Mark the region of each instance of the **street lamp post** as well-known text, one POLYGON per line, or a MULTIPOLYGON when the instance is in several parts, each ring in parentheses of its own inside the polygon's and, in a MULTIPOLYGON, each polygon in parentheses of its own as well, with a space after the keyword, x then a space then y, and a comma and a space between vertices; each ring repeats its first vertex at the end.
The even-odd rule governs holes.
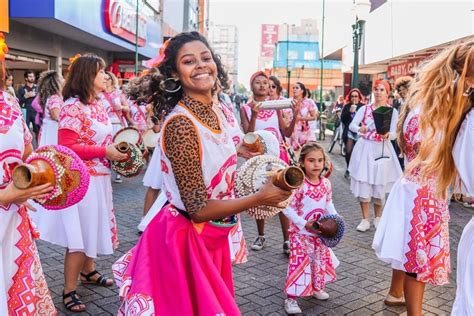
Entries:
POLYGON ((136 14, 135 27, 136 25, 135 32, 135 76, 139 75, 138 74, 138 33, 139 15, 139 0, 137 0, 136 3, 136 14))
POLYGON ((353 44, 354 56, 354 60, 352 78, 352 82, 351 84, 352 88, 358 88, 359 84, 359 53, 361 46, 363 35, 365 22, 367 18, 370 11, 371 5, 370 0, 356 0, 354 4, 355 22, 352 26, 353 44))
POLYGON ((287 48, 286 61, 287 79, 287 89, 288 99, 290 96, 290 85, 291 75, 291 71, 289 67, 289 27, 290 27, 287 23, 286 26, 286 32, 287 48))
MULTIPOLYGON (((325 15, 325 0, 323 0, 322 5, 323 5, 322 12, 322 19, 321 46, 321 56, 320 61, 321 59, 320 80, 320 84, 319 101, 321 113, 324 111, 325 107, 323 104, 323 82, 324 60, 324 37, 325 15)), ((325 132, 321 130, 322 124, 322 116, 320 113, 319 118, 319 128, 322 133, 320 131, 318 139, 321 140, 322 138, 322 134, 325 132)))

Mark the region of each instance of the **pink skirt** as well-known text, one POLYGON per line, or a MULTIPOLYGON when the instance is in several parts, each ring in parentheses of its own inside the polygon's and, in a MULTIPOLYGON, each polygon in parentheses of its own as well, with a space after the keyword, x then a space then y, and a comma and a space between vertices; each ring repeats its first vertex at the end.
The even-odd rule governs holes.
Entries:
POLYGON ((118 315, 240 315, 234 296, 231 261, 228 240, 228 235, 231 227, 223 227, 209 222, 200 224, 193 223, 182 215, 171 205, 167 205, 156 216, 147 227, 137 245, 116 262, 113 266, 114 275, 120 290, 121 305, 118 315))

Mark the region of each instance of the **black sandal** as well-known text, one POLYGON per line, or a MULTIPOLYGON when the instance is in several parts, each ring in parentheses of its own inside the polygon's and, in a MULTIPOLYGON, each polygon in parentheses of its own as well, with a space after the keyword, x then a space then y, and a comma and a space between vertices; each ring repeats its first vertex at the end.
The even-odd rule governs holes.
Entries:
POLYGON ((81 272, 80 275, 86 280, 82 280, 80 281, 84 284, 92 284, 101 286, 105 287, 109 287, 113 285, 113 282, 110 284, 107 283, 108 279, 102 275, 96 270, 95 270, 87 274, 87 275, 81 272), (91 279, 93 278, 91 277, 95 275, 99 275, 99 277, 95 280, 91 279))
POLYGON ((85 305, 83 303, 79 298, 77 292, 76 294, 76 290, 74 290, 66 294, 65 295, 63 290, 63 296, 62 294, 63 299, 63 303, 66 309, 69 311, 76 313, 80 312, 84 312, 86 309, 85 305), (84 305, 84 308, 80 309, 73 309, 74 307, 84 305), (72 299, 68 302, 66 304, 64 300, 68 298, 72 299))

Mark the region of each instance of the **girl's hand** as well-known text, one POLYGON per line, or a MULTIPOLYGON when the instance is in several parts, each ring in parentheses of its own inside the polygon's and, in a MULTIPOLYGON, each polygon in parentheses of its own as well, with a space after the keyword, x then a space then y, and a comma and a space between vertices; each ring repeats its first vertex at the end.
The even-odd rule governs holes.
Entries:
MULTIPOLYGON (((15 187, 13 183, 10 183, 4 190, 0 190, 0 204, 6 205, 11 204, 22 204, 26 203, 27 208, 30 205, 25 202, 29 199, 40 199, 44 198, 53 190, 53 186, 48 183, 34 187, 26 189, 19 189, 15 187)), ((33 211, 34 209, 30 206, 33 211)))
POLYGON ((315 234, 320 234, 321 232, 320 230, 316 229, 315 229, 313 225, 315 221, 311 220, 309 222, 308 220, 305 226, 305 229, 309 232, 315 234))
POLYGON ((256 194, 258 195, 259 199, 261 205, 275 206, 278 207, 280 203, 286 200, 291 196, 292 192, 290 191, 283 190, 273 185, 273 184, 270 178, 265 184, 256 194))
POLYGON ((118 151, 115 147, 116 146, 112 144, 106 147, 106 155, 105 155, 108 160, 115 161, 119 161, 123 160, 127 158, 127 155, 118 151))
POLYGON ((363 125, 359 128, 358 132, 362 134, 363 134, 367 133, 368 129, 366 125, 363 125))

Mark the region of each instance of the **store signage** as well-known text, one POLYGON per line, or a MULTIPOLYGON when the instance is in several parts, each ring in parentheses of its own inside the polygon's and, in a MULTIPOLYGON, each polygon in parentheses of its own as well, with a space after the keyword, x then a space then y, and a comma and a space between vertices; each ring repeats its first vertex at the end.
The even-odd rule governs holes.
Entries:
MULTIPOLYGON (((131 43, 135 44, 137 31, 136 14, 136 8, 130 4, 125 0, 105 0, 104 11, 104 18, 106 29, 111 33, 131 43)), ((138 18, 138 46, 145 46, 146 42, 146 28, 147 24, 146 17, 139 13, 138 18)))
POLYGON ((263 24, 261 30, 261 57, 273 57, 275 46, 275 44, 278 40, 278 25, 268 24, 263 24))
POLYGON ((389 78, 396 77, 412 75, 414 72, 414 68, 415 68, 424 60, 422 59, 416 59, 414 60, 408 61, 404 63, 396 64, 388 66, 387 71, 387 75, 389 78))

